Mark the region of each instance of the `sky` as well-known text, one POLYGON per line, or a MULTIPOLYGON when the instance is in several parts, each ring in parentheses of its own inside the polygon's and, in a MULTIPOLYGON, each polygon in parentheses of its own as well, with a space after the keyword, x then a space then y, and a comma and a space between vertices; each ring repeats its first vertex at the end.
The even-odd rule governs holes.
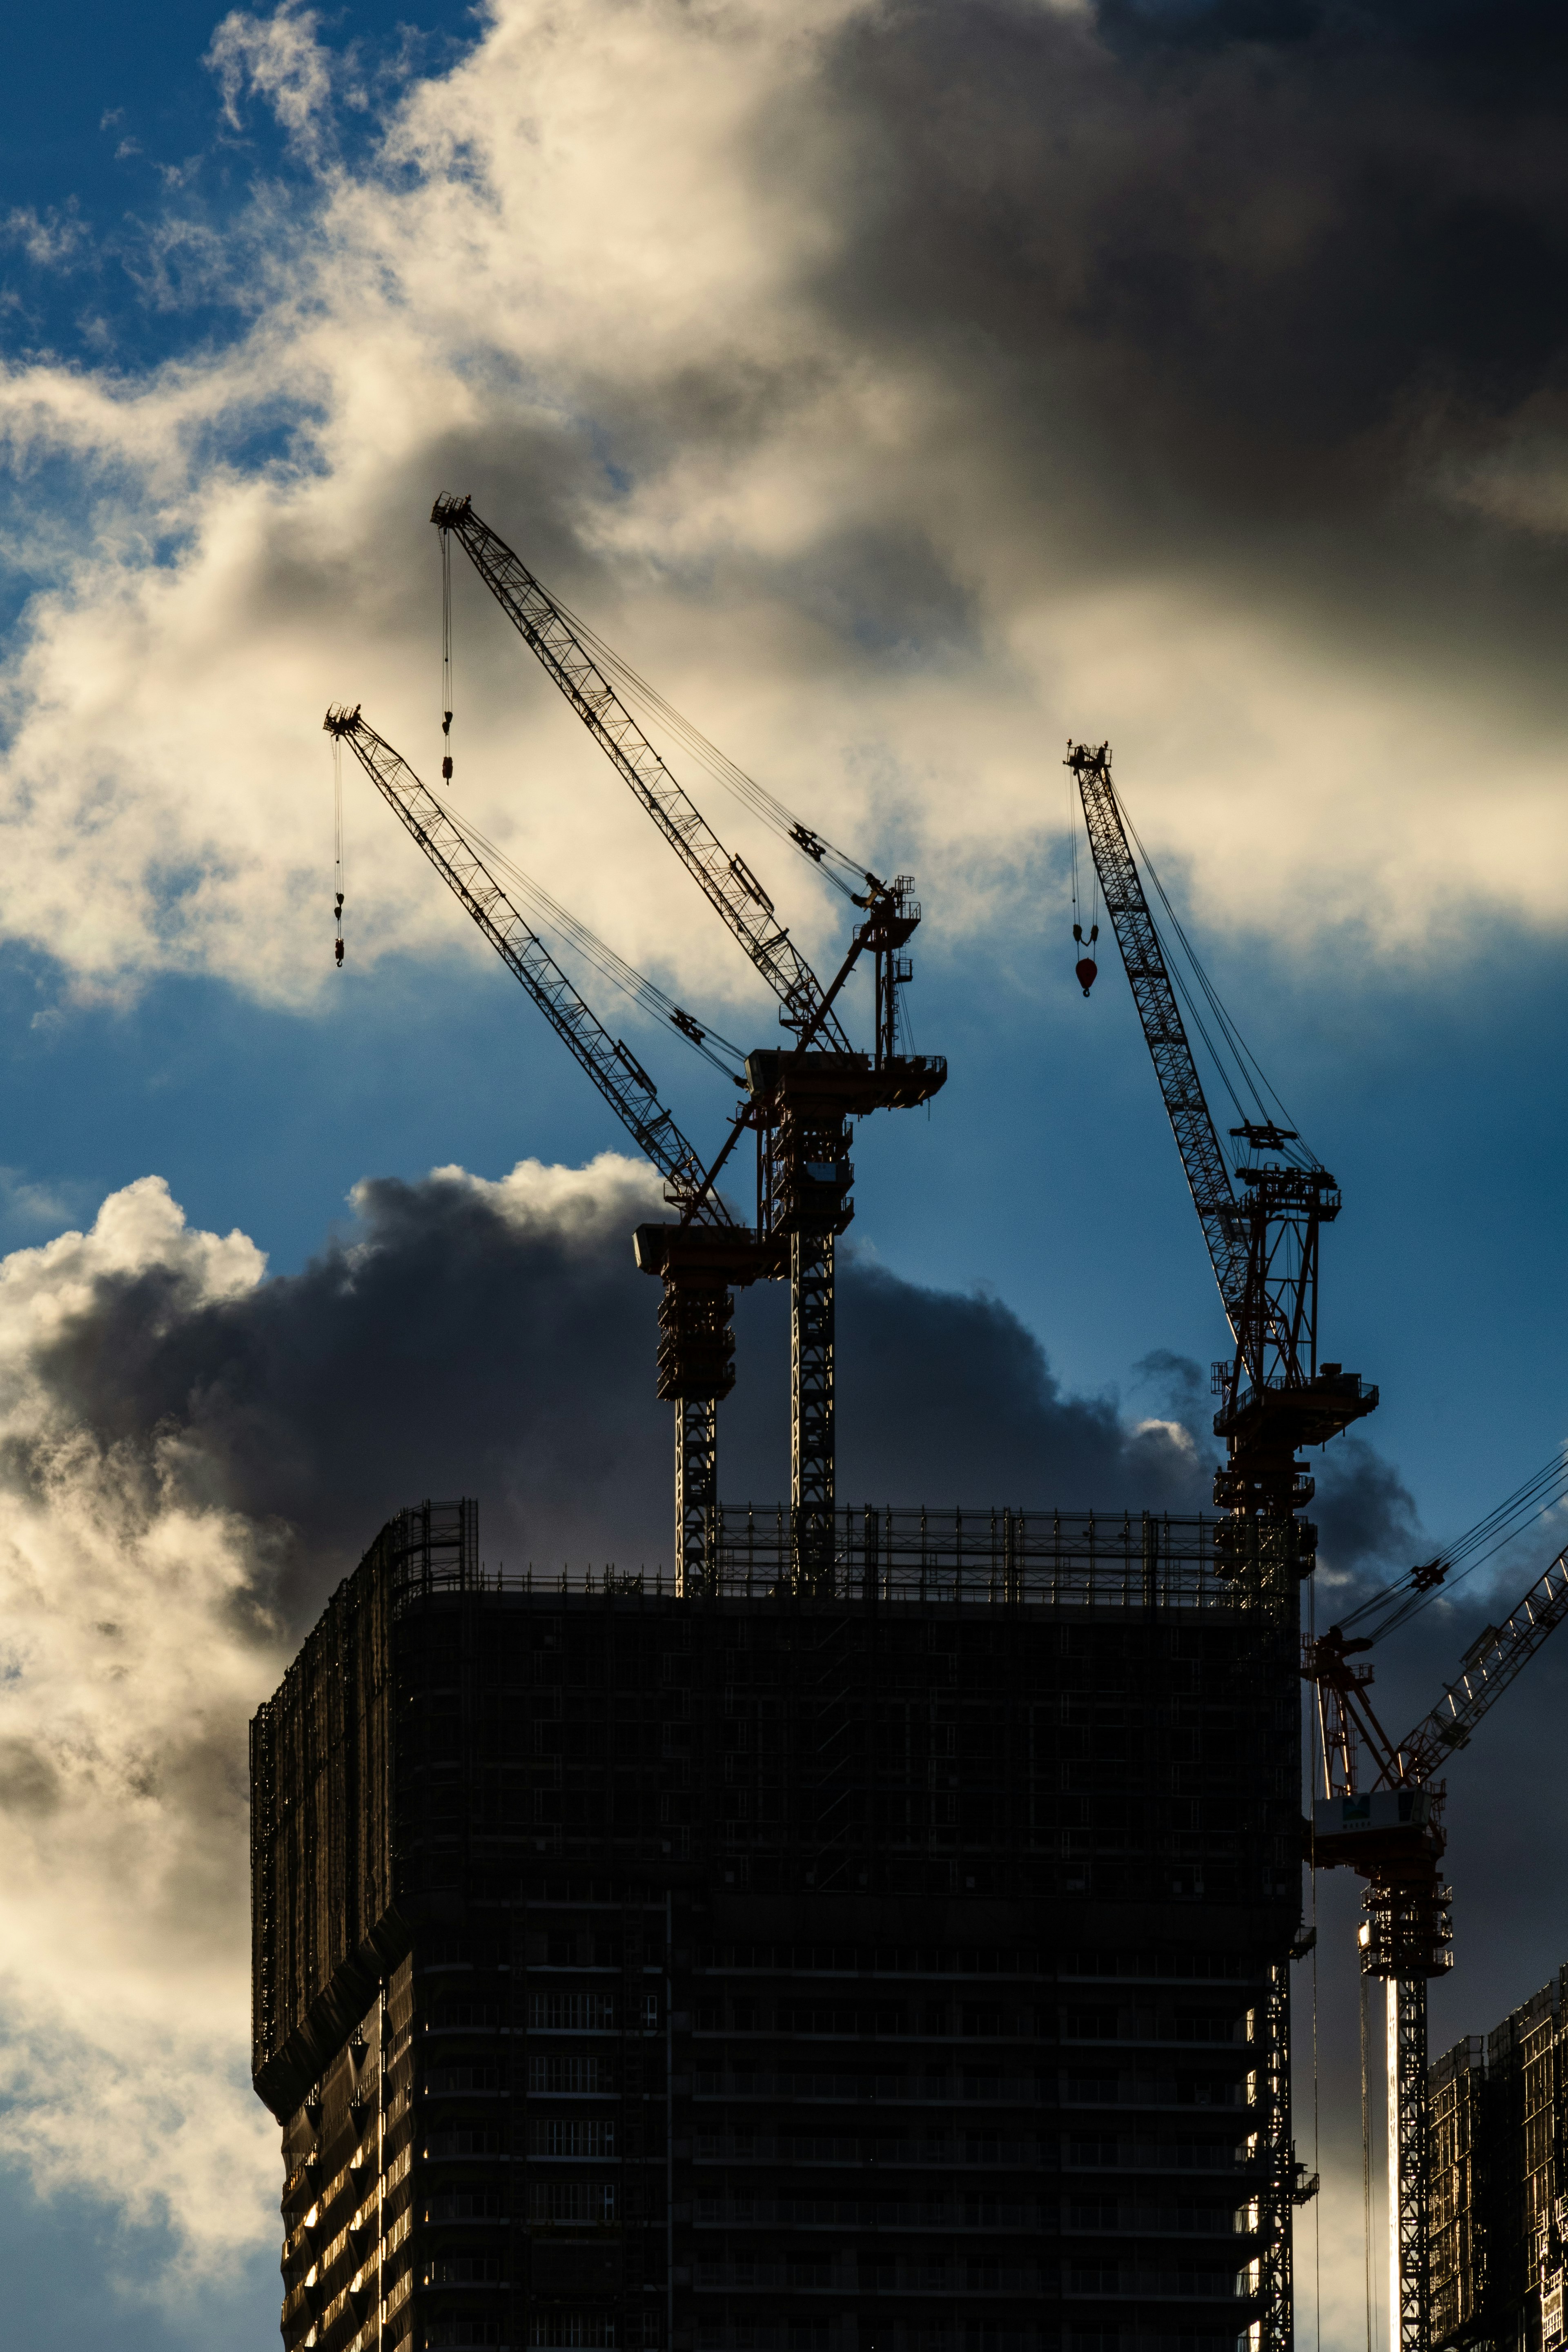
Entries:
MULTIPOLYGON (((247 2085, 244 1728, 335 1580, 403 1500, 477 1491, 488 1556, 655 1564, 668 1554, 669 1429, 651 1385, 655 1300, 625 1241, 659 1198, 608 1112, 348 761, 343 764, 346 961, 334 967, 332 702, 352 702, 431 780, 442 754, 437 494, 458 491, 724 753, 868 866, 917 877, 913 1041, 951 1062, 931 1110, 863 1126, 841 1309, 840 1491, 895 1499, 1199 1509, 1208 1498, 1207 1370, 1226 1329, 1112 941, 1088 1003, 1073 980, 1068 739, 1110 740, 1123 798, 1221 996, 1346 1202, 1325 1243, 1322 1349, 1380 1384, 1378 1413, 1320 1463, 1321 1612, 1462 1532, 1568 1438, 1560 1366, 1568 604, 1567 205, 1560 14, 1522 4, 1059 0, 498 0, 498 5, 122 11, 70 0, 15 27, 0 172, 0 2229, 12 2305, 60 2352, 276 2340, 277 2143, 247 2085)), ((453 581, 455 804, 621 954, 742 1047, 778 1037, 770 1002, 458 553, 453 581)), ((1568 1958, 1567 1834, 1538 1763, 1568 1697, 1568 1658, 1548 1647, 1450 1772, 1458 1965, 1433 1998, 1432 2048, 1489 2027, 1568 1958)), ((1315 1889, 1319 2200, 1299 2229, 1300 2326, 1334 2351, 1363 2342, 1352 1886, 1315 1889)), ((786 1327, 777 1295, 745 1298, 721 1484, 734 1500, 786 1490, 786 1327)), ((1429 1705, 1473 1633, 1563 1539, 1545 1527, 1390 1643, 1377 1695, 1403 1727, 1429 1705)), ((843 952, 844 902, 673 745, 669 759, 820 971, 843 952)), ((578 971, 696 1140, 719 1140, 732 1094, 672 1035, 578 971)), ((1310 1962, 1298 1985, 1299 2139, 1313 2111, 1310 1962)))

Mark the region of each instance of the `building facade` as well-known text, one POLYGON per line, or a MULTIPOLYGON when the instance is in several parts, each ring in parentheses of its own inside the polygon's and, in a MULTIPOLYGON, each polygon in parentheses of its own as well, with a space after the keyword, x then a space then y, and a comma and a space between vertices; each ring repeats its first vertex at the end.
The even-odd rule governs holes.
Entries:
POLYGON ((655 2347, 670 2352, 1215 2352, 1289 2342, 1288 1967, 1300 1914, 1296 1563, 1216 1574, 1213 1521, 845 1514, 836 1598, 792 1598, 782 1517, 725 1514, 716 1592, 681 1600, 629 1579, 568 1591, 485 1572, 471 1504, 403 1512, 336 1594, 252 1733, 255 2084, 283 2126, 283 2342, 333 2352, 456 2346, 655 2347))
POLYGON ((1563 2343, 1564 2257, 1568 2250, 1568 1971, 1567 1967, 1485 2037, 1468 2037, 1430 2068, 1433 2342, 1443 2352, 1553 2352, 1563 2343))

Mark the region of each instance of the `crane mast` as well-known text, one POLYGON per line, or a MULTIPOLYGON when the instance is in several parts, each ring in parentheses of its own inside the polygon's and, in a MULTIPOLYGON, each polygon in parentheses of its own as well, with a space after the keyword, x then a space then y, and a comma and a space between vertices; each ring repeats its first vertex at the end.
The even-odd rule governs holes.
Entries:
POLYGON ((1489 1624, 1466 1652, 1459 1673, 1424 1717, 1400 1740, 1385 1734, 1370 1700, 1371 1669, 1352 1663, 1372 1643, 1348 1639, 1337 1625, 1306 1646, 1304 1675, 1314 1686, 1322 1733, 1323 1789, 1314 1804, 1310 1856, 1316 1867, 1350 1866, 1366 1881, 1360 1942, 1363 1974, 1385 1980, 1389 2105, 1389 2308, 1398 2352, 1426 2352, 1430 2335, 1430 2180, 1426 2097, 1427 1984, 1451 1968, 1450 1889, 1441 1881, 1443 1785, 1435 1775, 1451 1755, 1468 1745, 1477 1726, 1553 1631, 1568 1617, 1568 1552, 1565 1547, 1539 1576, 1500 1625, 1489 1624), (1367 1790, 1358 1788, 1363 1751, 1377 1768, 1367 1790))
MULTIPOLYGON (((470 498, 443 496, 430 516, 440 533, 458 537, 486 585, 780 1002, 780 1023, 796 1034, 794 1047, 753 1052, 745 1063, 752 1115, 759 1139, 759 1239, 774 1245, 769 1270, 789 1274, 791 1296, 791 1499, 796 1580, 812 1590, 832 1580, 836 1483, 836 1243, 854 1214, 850 1120, 876 1110, 928 1102, 946 1080, 943 1058, 896 1054, 897 991, 911 975, 903 950, 921 918, 910 877, 864 877, 866 913, 837 975, 826 990, 778 920, 773 903, 743 859, 729 853, 632 717, 563 609, 510 547, 475 513, 470 498), (840 992, 863 953, 875 964, 875 1054, 855 1052, 837 1011, 840 992)), ((794 837, 815 857, 823 845, 798 825, 794 837)))
POLYGON ((665 1180, 667 1199, 682 1213, 679 1223, 638 1227, 637 1263, 662 1278, 657 1393, 675 1407, 677 1576, 679 1590, 696 1590, 709 1575, 711 1530, 717 1501, 717 1406, 734 1386, 732 1290, 771 1272, 776 1254, 732 1216, 712 1188, 712 1175, 659 1100, 647 1076, 622 1042, 612 1038, 447 812, 396 751, 370 726, 358 707, 329 709, 323 730, 349 745, 376 789, 665 1180))

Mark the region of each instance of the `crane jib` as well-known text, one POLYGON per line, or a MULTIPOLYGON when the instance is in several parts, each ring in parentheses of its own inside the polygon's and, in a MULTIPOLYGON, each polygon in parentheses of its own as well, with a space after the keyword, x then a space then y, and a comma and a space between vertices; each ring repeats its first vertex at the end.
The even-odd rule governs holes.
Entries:
MULTIPOLYGON (((772 917, 772 904, 743 861, 727 852, 624 705, 546 590, 503 540, 478 517, 468 499, 441 499, 433 509, 432 520, 443 532, 454 530, 487 586, 662 833, 779 999, 790 1026, 805 1026, 817 1018, 825 992, 814 971, 772 917)), ((832 1013, 818 1027, 826 1044, 849 1051, 849 1040, 832 1013)))
POLYGON ((1110 778, 1108 751, 1091 753, 1078 746, 1068 761, 1077 781, 1091 851, 1109 919, 1112 924, 1173 1131, 1201 1223, 1226 1312, 1234 1330, 1247 1289, 1247 1262, 1241 1212, 1191 1049, 1155 926, 1124 829, 1110 778))
POLYGON ((402 758, 357 712, 329 714, 329 730, 348 741, 374 784, 566 1045, 679 1198, 698 1197, 693 1214, 704 1223, 730 1225, 735 1222, 714 1195, 700 1193, 704 1173, 701 1161, 637 1065, 633 1077, 623 1066, 634 1059, 608 1034, 434 797, 402 758))
POLYGON ((1566 1547, 1542 1574, 1500 1627, 1491 1628, 1466 1662, 1465 1669, 1425 1719, 1398 1745, 1405 1779, 1424 1781, 1456 1749, 1467 1744, 1477 1724, 1556 1626, 1568 1617, 1568 1550, 1566 1547))

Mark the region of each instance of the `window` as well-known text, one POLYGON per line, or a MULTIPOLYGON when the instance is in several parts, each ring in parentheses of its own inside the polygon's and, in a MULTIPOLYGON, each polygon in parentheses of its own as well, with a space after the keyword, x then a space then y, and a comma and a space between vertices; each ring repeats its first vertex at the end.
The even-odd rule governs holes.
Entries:
POLYGON ((532 1993, 530 1998, 530 2029, 551 2032, 612 2032, 617 2029, 617 2004, 614 1994, 596 1992, 532 1993))
POLYGON ((551 2118, 532 2125, 530 2131, 530 2154, 551 2158, 573 2159, 614 2159, 616 2153, 616 2126, 615 2121, 584 2120, 551 2118))
POLYGON ((536 2312, 531 2320, 530 2345, 535 2347, 549 2347, 549 2352, 589 2352, 589 2347, 602 2347, 602 2352, 609 2352, 617 2346, 616 2322, 615 2315, 597 2312, 536 2312))
POLYGON ((466 2127, 435 2132, 429 2135, 424 2145, 424 2153, 427 2158, 504 2154, 506 2146, 504 2135, 500 2130, 466 2127))
POLYGON ((426 2285, 444 2285, 486 2284, 500 2284, 502 2266, 500 2256, 486 2254, 437 2255, 427 2263, 423 2273, 423 2284, 426 2285))
POLYGON ((451 2065, 433 2068, 426 2077, 423 2087, 426 2095, 448 2095, 476 2093, 498 2093, 501 2087, 500 2071, 496 2066, 478 2065, 451 2065))
POLYGON ((613 2095, 616 2087, 616 2073, 610 2062, 597 2057, 531 2057, 529 2062, 528 2086, 531 2094, 551 2094, 558 2095, 613 2095))
POLYGON ((616 2191, 614 2182, 551 2182, 532 2185, 530 2191, 529 2209, 531 2221, 547 2224, 589 2226, 615 2223, 616 2191))
POLYGON ((442 2191, 432 2196, 426 2207, 424 2218, 429 2221, 504 2219, 503 2201, 498 2190, 460 2189, 442 2191))

